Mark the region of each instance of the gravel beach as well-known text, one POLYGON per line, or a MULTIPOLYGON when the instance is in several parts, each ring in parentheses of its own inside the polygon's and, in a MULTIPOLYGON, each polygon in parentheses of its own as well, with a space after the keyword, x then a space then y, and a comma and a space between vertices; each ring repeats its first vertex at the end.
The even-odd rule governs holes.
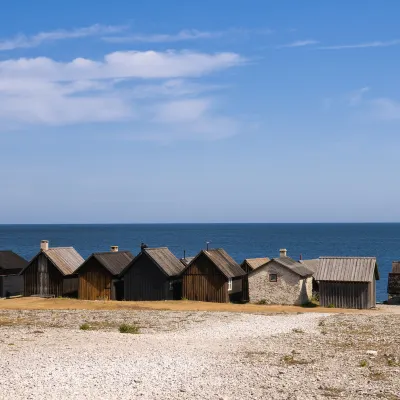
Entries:
POLYGON ((335 314, 309 313, 266 315, 221 312, 120 310, 104 311, 80 310, 0 310, 0 366, 2 373, 0 399, 7 399, 194 399, 318 399, 335 398, 358 399, 400 399, 400 354, 398 346, 400 323, 400 314, 335 314), (122 323, 134 324, 140 328, 140 334, 123 334, 117 329, 122 323), (91 329, 85 331, 78 328, 85 322, 91 329))

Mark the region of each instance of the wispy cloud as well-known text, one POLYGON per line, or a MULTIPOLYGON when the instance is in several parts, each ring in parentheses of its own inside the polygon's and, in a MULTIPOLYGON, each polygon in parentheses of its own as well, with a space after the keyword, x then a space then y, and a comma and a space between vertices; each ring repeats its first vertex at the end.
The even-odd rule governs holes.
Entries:
POLYGON ((320 46, 319 49, 324 50, 335 50, 356 49, 369 48, 384 47, 388 47, 400 45, 400 39, 394 39, 396 40, 382 41, 374 41, 362 43, 354 44, 335 45, 329 46, 320 46))
POLYGON ((309 39, 310 40, 300 40, 296 41, 286 44, 278 46, 276 47, 279 48, 288 48, 303 47, 308 46, 315 45, 319 43, 318 41, 309 39))
POLYGON ((366 93, 370 91, 370 88, 368 87, 363 87, 359 89, 352 92, 349 96, 349 105, 352 106, 356 106, 361 103, 366 93))
POLYGON ((0 40, 0 51, 11 50, 19 48, 29 48, 36 47, 46 42, 70 39, 74 39, 107 34, 118 33, 126 29, 126 26, 106 26, 97 24, 86 27, 73 29, 71 30, 63 30, 63 29, 47 32, 41 32, 34 35, 28 36, 21 34, 9 39, 0 40))
POLYGON ((169 34, 134 34, 123 36, 107 36, 103 37, 104 41, 112 43, 165 43, 172 42, 189 41, 205 39, 212 39, 225 36, 244 35, 256 34, 263 35, 271 34, 274 31, 267 29, 257 29, 252 30, 246 29, 230 29, 223 31, 202 31, 194 29, 190 29, 188 30, 182 30, 177 33, 169 34))
POLYGON ((400 120, 400 102, 387 98, 378 98, 371 101, 370 103, 373 108, 374 113, 377 118, 385 121, 389 121, 400 120))

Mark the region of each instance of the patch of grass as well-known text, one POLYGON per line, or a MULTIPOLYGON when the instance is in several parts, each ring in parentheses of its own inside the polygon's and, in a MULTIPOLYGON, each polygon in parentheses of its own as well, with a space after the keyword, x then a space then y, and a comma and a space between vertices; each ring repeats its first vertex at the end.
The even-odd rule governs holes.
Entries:
POLYGON ((359 364, 359 366, 363 368, 368 366, 368 364, 367 360, 361 360, 359 364))
POLYGON ((185 297, 182 297, 181 300, 183 301, 187 301, 189 300, 185 297))
POLYGON ((304 330, 298 328, 294 328, 292 331, 295 333, 302 334, 306 333, 305 332, 304 330))
POLYGON ((267 303, 266 299, 262 299, 260 300, 255 304, 262 305, 266 305, 267 303))
POLYGON ((8 343, 8 346, 14 346, 16 344, 12 343, 8 343))
POLYGON ((335 308, 335 305, 332 303, 331 303, 326 307, 329 308, 335 308))
POLYGON ((80 325, 79 329, 82 330, 87 331, 85 330, 90 330, 91 328, 91 326, 87 323, 82 323, 84 324, 80 325))
POLYGON ((314 361, 309 361, 305 360, 295 359, 294 355, 292 353, 291 355, 287 355, 283 356, 281 360, 286 364, 289 365, 303 365, 310 364, 314 361))
POLYGON ((382 372, 371 372, 370 375, 370 379, 374 381, 385 381, 387 379, 384 373, 382 372))
POLYGON ((344 390, 339 388, 333 387, 327 387, 323 388, 324 393, 322 395, 325 397, 339 397, 340 395, 344 390))
POLYGON ((391 367, 399 367, 400 365, 400 363, 394 356, 388 355, 386 356, 385 356, 387 363, 388 366, 391 367))
POLYGON ((305 303, 304 302, 301 306, 305 308, 313 308, 318 307, 318 304, 315 303, 311 301, 305 303))
POLYGON ((119 328, 119 332, 122 333, 138 334, 140 333, 140 329, 139 326, 135 325, 122 324, 119 328))

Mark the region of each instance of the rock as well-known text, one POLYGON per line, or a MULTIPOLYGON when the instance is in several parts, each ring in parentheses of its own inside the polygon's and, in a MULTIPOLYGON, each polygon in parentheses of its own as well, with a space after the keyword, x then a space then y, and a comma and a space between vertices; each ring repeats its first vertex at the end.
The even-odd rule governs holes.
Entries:
POLYGON ((378 352, 374 350, 367 350, 366 353, 367 355, 375 357, 378 355, 378 352))

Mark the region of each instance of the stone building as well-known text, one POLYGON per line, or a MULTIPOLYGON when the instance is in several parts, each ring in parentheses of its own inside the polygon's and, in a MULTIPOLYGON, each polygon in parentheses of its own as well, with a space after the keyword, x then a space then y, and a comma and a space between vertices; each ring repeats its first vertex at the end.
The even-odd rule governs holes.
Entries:
POLYGON ((312 276, 314 272, 303 262, 299 262, 287 256, 287 249, 280 249, 280 258, 274 258, 249 273, 248 277, 249 295, 250 302, 255 303, 262 302, 266 304, 299 305, 304 304, 310 301, 312 296, 313 279, 312 276))

